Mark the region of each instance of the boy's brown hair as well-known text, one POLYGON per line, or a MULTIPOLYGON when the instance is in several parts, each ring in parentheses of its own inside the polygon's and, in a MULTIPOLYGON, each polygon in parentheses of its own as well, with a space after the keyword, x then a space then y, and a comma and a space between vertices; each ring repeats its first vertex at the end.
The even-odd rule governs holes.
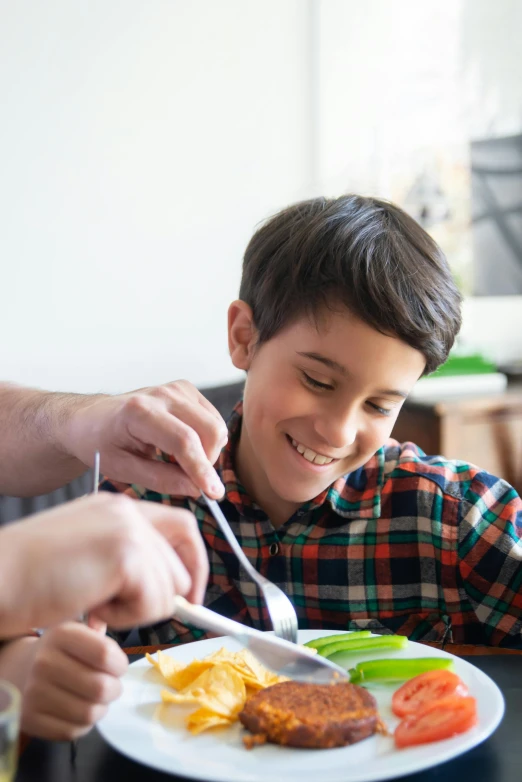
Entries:
POLYGON ((318 317, 325 306, 332 311, 344 306, 366 323, 382 333, 395 336, 422 353, 426 359, 425 375, 432 372, 446 359, 461 325, 461 298, 444 255, 432 238, 408 215, 397 206, 382 200, 354 195, 346 195, 335 199, 317 198, 292 205, 271 218, 254 234, 245 251, 240 296, 252 309, 259 343, 265 342, 302 315, 318 317))

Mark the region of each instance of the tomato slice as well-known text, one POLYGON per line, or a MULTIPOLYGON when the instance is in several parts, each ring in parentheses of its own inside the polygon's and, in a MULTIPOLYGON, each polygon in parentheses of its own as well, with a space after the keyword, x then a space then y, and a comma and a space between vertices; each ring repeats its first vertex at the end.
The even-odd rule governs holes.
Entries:
POLYGON ((399 718, 415 712, 421 707, 430 702, 453 695, 460 696, 468 696, 467 688, 460 678, 454 673, 448 670, 432 670, 414 677, 406 682, 392 695, 392 710, 399 718))
POLYGON ((438 741, 449 738, 457 734, 464 733, 476 724, 477 718, 476 700, 472 697, 450 696, 424 705, 416 713, 406 716, 395 730, 394 738, 396 746, 400 748, 438 741))

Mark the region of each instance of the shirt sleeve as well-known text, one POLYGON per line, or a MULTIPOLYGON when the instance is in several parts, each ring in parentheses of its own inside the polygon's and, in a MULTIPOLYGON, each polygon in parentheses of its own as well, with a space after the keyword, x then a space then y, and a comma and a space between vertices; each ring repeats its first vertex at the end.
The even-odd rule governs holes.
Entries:
POLYGON ((522 544, 519 536, 522 531, 522 501, 515 491, 509 484, 486 473, 479 473, 472 481, 461 507, 461 515, 458 526, 458 562, 462 585, 468 600, 483 629, 486 643, 495 646, 522 646, 522 544))

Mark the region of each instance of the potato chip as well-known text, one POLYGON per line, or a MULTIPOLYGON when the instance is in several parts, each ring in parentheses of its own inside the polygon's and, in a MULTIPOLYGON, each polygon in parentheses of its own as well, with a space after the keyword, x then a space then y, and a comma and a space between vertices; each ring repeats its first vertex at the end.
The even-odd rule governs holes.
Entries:
POLYGON ((285 679, 264 668, 247 649, 236 652, 230 652, 225 648, 221 648, 201 660, 194 660, 187 665, 175 661, 168 655, 159 652, 156 660, 147 654, 148 661, 158 669, 169 685, 178 691, 163 690, 160 695, 164 704, 198 704, 200 708, 186 718, 187 728, 195 734, 219 725, 232 724, 243 707, 248 695, 285 679))
POLYGON ((157 671, 161 673, 157 659, 156 659, 151 655, 149 653, 145 653, 145 656, 148 662, 156 668, 157 671))
POLYGON ((195 702, 221 716, 232 718, 242 709, 246 700, 246 691, 244 683, 240 675, 229 665, 217 665, 205 671, 188 687, 181 692, 177 693, 162 692, 162 702, 179 703, 191 703, 195 702))
POLYGON ((186 724, 189 731, 194 735, 196 735, 210 728, 218 726, 229 726, 233 724, 233 720, 227 718, 216 714, 213 712, 205 708, 200 708, 187 717, 186 724))
POLYGON ((199 700, 197 696, 192 693, 175 693, 169 690, 163 690, 160 692, 163 703, 167 704, 171 703, 180 704, 188 704, 195 703, 199 704, 199 700))
POLYGON ((169 655, 165 654, 158 650, 156 661, 146 652, 146 658, 161 674, 170 684, 170 679, 174 677, 177 672, 186 668, 183 664, 177 661, 169 655))
POLYGON ((181 691, 187 688, 205 671, 213 667, 213 662, 206 660, 195 660, 188 665, 176 671, 169 677, 165 677, 170 685, 176 689, 181 691))

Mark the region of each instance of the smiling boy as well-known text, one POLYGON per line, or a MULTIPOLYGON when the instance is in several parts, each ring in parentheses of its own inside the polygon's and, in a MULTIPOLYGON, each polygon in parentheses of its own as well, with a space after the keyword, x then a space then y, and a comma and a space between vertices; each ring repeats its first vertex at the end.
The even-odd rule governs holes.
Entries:
MULTIPOLYGON (((230 356, 235 366, 246 371, 244 396, 229 421, 229 441, 217 465, 227 493, 220 504, 252 565, 287 593, 295 605, 301 628, 367 629, 404 633, 415 639, 510 645, 519 643, 522 625, 522 551, 515 526, 522 524, 522 503, 511 486, 471 465, 424 455, 415 445, 389 440, 400 407, 418 379, 444 362, 460 327, 460 297, 443 254, 428 235, 399 208, 376 199, 348 195, 337 199, 316 199, 291 206, 268 221, 254 235, 245 253, 239 300, 230 304, 228 326, 230 356)), ((266 611, 254 585, 246 576, 202 502, 186 501, 196 514, 209 556, 211 573, 205 603, 213 610, 259 628, 270 629, 266 611)), ((173 621, 147 629, 143 637, 150 642, 178 642, 202 637, 202 633, 173 621)), ((102 487, 157 501, 177 503, 176 498, 104 481, 102 487)))

